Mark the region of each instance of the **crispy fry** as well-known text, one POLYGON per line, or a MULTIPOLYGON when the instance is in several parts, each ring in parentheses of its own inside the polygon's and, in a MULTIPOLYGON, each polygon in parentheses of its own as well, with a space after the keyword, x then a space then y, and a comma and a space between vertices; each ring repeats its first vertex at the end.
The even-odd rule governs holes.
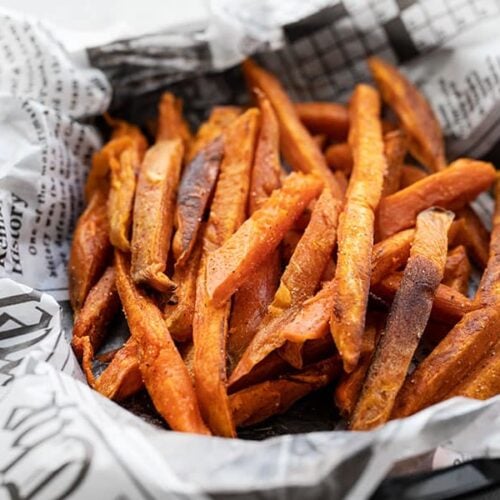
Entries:
POLYGON ((78 221, 74 232, 69 262, 69 292, 71 304, 75 313, 80 310, 92 286, 97 282, 108 262, 112 249, 108 234, 109 227, 106 207, 108 190, 104 188, 94 191, 89 203, 78 221))
POLYGON ((115 283, 115 273, 114 268, 110 266, 106 270, 100 279, 90 290, 82 308, 76 314, 73 330, 73 334, 72 345, 76 355, 80 360, 83 354, 80 342, 81 338, 88 337, 93 350, 96 351, 100 346, 106 332, 106 327, 118 311, 120 304, 115 283))
POLYGON ((224 145, 221 137, 210 143, 195 156, 191 162, 186 165, 178 188, 176 213, 177 229, 173 240, 172 247, 177 266, 184 266, 191 255, 209 199, 214 189, 223 155, 224 145))
POLYGON ((321 192, 321 183, 315 176, 308 176, 298 173, 292 173, 285 181, 281 189, 274 191, 268 200, 246 220, 234 234, 220 247, 207 256, 207 285, 210 298, 217 304, 221 304, 228 300, 235 291, 267 256, 275 250, 285 234, 292 226, 295 220, 314 197, 321 192))
MULTIPOLYGON (((268 255, 254 271, 251 278, 242 284, 234 297, 230 323, 227 350, 231 371, 238 362, 253 336, 275 294, 279 282, 280 268, 280 259, 279 250, 275 250, 268 255)), ((273 191, 280 187, 282 170, 279 154, 279 127, 275 114, 269 101, 261 92, 257 92, 257 97, 261 114, 261 125, 252 172, 248 206, 250 215, 261 208, 273 191)))
POLYGON ((463 378, 465 374, 477 365, 497 340, 500 317, 500 309, 493 307, 485 307, 480 309, 468 312, 408 378, 398 396, 392 417, 399 418, 412 414, 442 399, 449 393, 455 383, 463 378))
POLYGON ((283 413, 301 398, 311 392, 327 385, 339 375, 341 363, 337 355, 305 368, 301 373, 287 375, 277 379, 264 382, 247 388, 235 393, 230 396, 230 402, 235 424, 240 427, 263 421, 273 415, 283 413))
POLYGON ((331 256, 336 239, 336 233, 339 205, 328 189, 324 189, 313 210, 310 222, 298 244, 280 280, 280 285, 256 334, 231 375, 229 383, 234 384, 239 379, 247 375, 255 365, 264 359, 269 353, 283 345, 286 340, 280 333, 281 327, 293 318, 304 301, 313 295, 318 286, 324 269, 331 256))
POLYGON ((342 200, 342 193, 335 178, 329 169, 320 150, 305 127, 301 123, 292 103, 279 82, 276 78, 248 58, 243 64, 243 70, 250 88, 259 88, 267 97, 273 106, 277 116, 280 127, 280 139, 282 152, 287 162, 293 169, 318 176, 331 190, 334 197, 342 200))
POLYGON ((425 171, 418 167, 411 165, 405 164, 402 168, 400 175, 400 189, 403 189, 423 179, 429 175, 425 171))
POLYGON ((135 150, 137 153, 139 158, 139 162, 141 162, 148 147, 148 143, 144 135, 138 127, 123 120, 112 118, 108 113, 104 113, 104 117, 108 125, 112 127, 111 140, 118 139, 123 137, 127 137, 131 139, 135 150))
POLYGON ((345 371, 350 372, 355 368, 359 357, 369 290, 374 227, 374 214, 381 196, 386 165, 380 120, 380 99, 378 94, 373 88, 361 84, 356 87, 350 105, 351 128, 349 134, 349 144, 353 153, 354 166, 344 208, 339 221, 339 234, 337 264, 335 279, 336 284, 334 306, 330 322, 331 332, 344 363, 345 371))
POLYGON ((158 121, 156 135, 156 142, 180 139, 183 143, 187 152, 193 139, 189 127, 182 114, 183 105, 182 100, 177 98, 171 92, 165 92, 162 96, 158 108, 158 121))
POLYGON ((384 134, 384 151, 387 162, 387 169, 384 181, 382 196, 387 196, 394 193, 399 190, 401 173, 404 159, 407 151, 406 138, 403 132, 399 130, 395 130, 384 134))
POLYGON ((106 397, 118 401, 124 400, 137 392, 144 387, 140 368, 138 348, 137 342, 131 337, 117 352, 109 364, 97 379, 94 384, 94 389, 106 397))
POLYGON ((235 431, 226 390, 226 341, 231 303, 228 302, 219 307, 210 301, 207 288, 206 259, 207 254, 225 243, 244 220, 252 164, 260 114, 259 110, 251 109, 240 117, 227 129, 225 139, 225 151, 205 233, 204 246, 204 253, 197 282, 196 299, 196 313, 193 325, 195 386, 202 412, 210 428, 215 434, 225 436, 235 436, 235 431))
POLYGON ((456 290, 464 295, 466 295, 468 291, 468 286, 471 268, 467 254, 464 246, 461 245, 456 247, 451 251, 449 252, 445 268, 443 279, 443 283, 451 288, 456 290))
POLYGON ((418 215, 414 240, 410 252, 410 256, 404 271, 400 286, 393 301, 384 332, 379 341, 373 358, 359 399, 354 410, 351 426, 353 430, 368 430, 387 422, 392 411, 396 397, 403 384, 414 354, 428 321, 436 290, 443 277, 447 253, 447 233, 454 216, 454 213, 432 207, 418 215))
POLYGON ((426 99, 408 79, 393 66, 376 57, 371 57, 368 61, 370 69, 384 99, 397 115, 408 137, 408 144, 411 154, 424 165, 433 171, 443 170, 446 166, 444 143, 442 131, 438 121, 426 99))
MULTIPOLYGON (((454 324, 461 320, 466 313, 472 309, 472 302, 466 297, 457 291, 441 283, 436 291, 431 317, 436 320, 450 324, 454 324)), ((374 286, 371 290, 377 295, 384 299, 392 300, 400 286, 401 280, 401 273, 393 273, 374 286)))
POLYGON ((325 157, 326 161, 330 168, 340 171, 344 172, 346 175, 350 175, 353 167, 353 159, 351 151, 349 145, 346 141, 345 143, 340 143, 334 144, 328 147, 325 153, 325 157))
POLYGON ((129 236, 131 225, 132 213, 136 184, 136 172, 138 171, 139 159, 137 152, 131 147, 124 150, 119 157, 110 159, 110 166, 111 180, 107 208, 109 224, 109 238, 113 246, 125 252, 130 251, 130 245, 129 236))
POLYGON ((491 164, 469 159, 461 159, 454 162, 445 170, 429 176, 404 189, 382 199, 379 206, 377 221, 378 225, 378 232, 381 239, 385 238, 401 230, 413 226, 418 213, 432 206, 439 206, 446 209, 455 210, 464 206, 481 192, 489 188, 495 179, 495 170, 491 164))
POLYGON ((306 128, 313 134, 325 134, 329 137, 335 140, 340 141, 346 140, 349 129, 349 116, 347 108, 341 104, 329 102, 302 102, 294 105, 299 118, 306 128))
POLYGON ((199 238, 193 249, 187 262, 181 266, 176 265, 174 270, 173 281, 178 285, 173 296, 165 306, 164 311, 164 315, 167 326, 172 336, 176 341, 183 342, 191 339, 196 296, 196 283, 199 270, 202 251, 202 238, 199 238))
POLYGON ((128 270, 128 264, 125 256, 117 251, 115 254, 116 282, 117 287, 133 340, 137 341, 140 369, 142 377, 156 409, 174 430, 204 434, 210 434, 202 419, 190 377, 182 359, 173 341, 160 311, 150 298, 145 295, 136 288, 128 270))
POLYGON ((147 284, 159 291, 171 293, 175 289, 175 285, 164 273, 166 267, 173 222, 176 190, 179 177, 183 153, 182 141, 178 140, 158 142, 147 151, 140 171, 134 205, 133 222, 131 273, 135 284, 147 284))

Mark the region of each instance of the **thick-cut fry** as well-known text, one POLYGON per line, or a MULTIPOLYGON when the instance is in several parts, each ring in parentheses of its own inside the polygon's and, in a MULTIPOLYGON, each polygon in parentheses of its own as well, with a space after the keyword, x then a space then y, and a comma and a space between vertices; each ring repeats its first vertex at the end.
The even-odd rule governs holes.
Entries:
POLYGON ((398 130, 395 130, 384 134, 384 151, 387 162, 387 169, 384 181, 382 196, 387 196, 394 193, 399 190, 401 173, 404 159, 407 151, 406 137, 402 131, 398 130))
POLYGON ((193 160, 195 156, 199 154, 201 150, 205 148, 222 134, 223 131, 237 118, 242 114, 242 108, 235 106, 217 106, 213 108, 207 121, 201 125, 192 143, 187 155, 187 163, 193 160))
MULTIPOLYGON (((279 250, 275 250, 268 255, 254 271, 250 279, 243 283, 234 296, 230 324, 227 349, 230 368, 234 368, 254 335, 272 300, 277 288, 281 271, 279 250)), ((274 190, 280 188, 282 171, 279 153, 279 127, 275 114, 269 101, 261 92, 257 90, 257 95, 261 117, 261 124, 252 172, 248 206, 250 216, 263 205, 274 190)))
POLYGON ((174 430, 204 434, 210 434, 202 419, 191 380, 183 361, 173 341, 160 311, 153 301, 136 288, 128 271, 128 264, 123 254, 115 252, 116 283, 132 337, 137 343, 140 368, 142 377, 156 409, 174 430))
MULTIPOLYGON (((436 291, 431 317, 436 320, 453 325, 462 319, 465 314, 472 309, 472 302, 466 297, 457 291, 441 283, 436 291)), ((401 273, 393 273, 385 278, 380 282, 372 287, 373 293, 383 299, 392 300, 400 286, 401 280, 401 273)))
POLYGON ((400 177, 400 189, 403 189, 425 178, 429 174, 422 169, 418 167, 412 165, 404 164, 401 170, 400 177))
POLYGON ((132 211, 136 185, 136 173, 139 168, 139 157, 136 151, 131 147, 126 149, 120 154, 119 158, 110 158, 110 166, 111 180, 107 208, 109 223, 109 238, 113 246, 125 252, 130 251, 130 245, 129 236, 131 225, 132 211))
POLYGON ((173 224, 176 190, 179 177, 183 154, 183 147, 180 139, 169 141, 160 141, 150 148, 146 153, 139 176, 134 206, 133 223, 131 273, 135 284, 147 284, 159 291, 171 293, 175 289, 175 285, 164 273, 166 266, 173 224))
POLYGON ((206 254, 224 244, 244 220, 252 165, 260 115, 259 110, 251 109, 232 123, 225 133, 225 151, 205 233, 204 244, 204 253, 197 282, 196 299, 196 313, 193 326, 195 386, 202 412, 211 430, 216 434, 224 436, 235 436, 235 431, 226 390, 226 341, 231 303, 227 302, 218 308, 209 298, 207 287, 206 254))
POLYGON ((177 228, 172 245, 173 252, 177 266, 185 265, 190 256, 198 234, 208 202, 214 188, 223 155, 224 146, 222 138, 218 138, 201 150, 185 168, 178 188, 176 214, 177 228))
POLYGON ((410 252, 410 256, 404 271, 400 287, 393 301, 384 332, 379 341, 373 358, 359 399, 354 410, 351 426, 353 430, 368 430, 387 422, 392 411, 396 397, 403 384, 414 354, 429 318, 435 292, 443 277, 447 253, 447 233, 454 216, 454 213, 432 207, 418 215, 414 240, 410 252))
POLYGON ((341 104, 329 102, 304 102, 295 104, 295 109, 300 120, 309 131, 314 134, 325 134, 329 137, 335 140, 342 141, 346 139, 349 131, 349 116, 347 108, 341 104))
POLYGON ((97 282, 108 262, 112 248, 108 237, 109 227, 106 207, 108 191, 105 187, 94 191, 89 203, 77 223, 73 237, 69 262, 69 294, 72 307, 75 312, 80 310, 92 286, 97 282))
POLYGON ((221 304, 229 299, 236 290, 262 261, 277 247, 284 235, 292 226, 295 220, 305 208, 321 191, 322 184, 315 176, 308 176, 298 173, 292 173, 285 181, 281 189, 274 191, 268 200, 246 220, 234 234, 219 248, 209 254, 207 258, 207 286, 211 299, 217 304, 221 304))
POLYGON ((357 367, 350 373, 343 373, 338 384, 335 388, 334 396, 336 405, 343 416, 349 418, 352 414, 362 389, 366 374, 367 373, 375 350, 378 333, 376 322, 367 317, 367 322, 362 342, 360 358, 357 367))
POLYGON ((108 113, 104 113, 104 117, 108 125, 112 127, 111 140, 118 139, 123 137, 127 137, 131 139, 134 148, 141 162, 148 147, 148 143, 144 135, 138 127, 123 120, 112 118, 108 113))
POLYGON ((115 283, 115 273, 114 268, 110 265, 106 270, 102 276, 89 292, 83 306, 76 314, 73 330, 73 334, 72 345, 76 355, 80 360, 83 353, 80 341, 82 337, 88 337, 93 350, 96 351, 100 346, 104 337, 106 328, 108 324, 118 311, 120 303, 115 283))
POLYGON ((328 164, 330 168, 344 172, 346 175, 350 175, 353 167, 353 159, 351 151, 349 145, 346 141, 345 143, 340 143, 334 144, 328 147, 325 153, 325 157, 328 164))
POLYGON ((446 166, 444 143, 443 136, 439 122, 424 96, 420 92, 409 80, 392 65, 376 57, 371 57, 368 62, 370 69, 384 100, 396 113, 408 137, 409 150, 413 156, 432 171, 443 170, 446 166))
POLYGON ((259 88, 267 97, 273 106, 280 125, 280 139, 283 156, 289 165, 295 170, 316 175, 331 189, 333 196, 340 200, 343 196, 340 188, 334 176, 328 167, 322 153, 307 130, 300 121, 293 104, 277 79, 272 75, 252 61, 248 59, 243 63, 243 71, 250 87, 259 88))
POLYGON ((381 196, 384 176, 387 168, 380 120, 380 97, 374 89, 362 84, 356 87, 350 105, 351 128, 349 134, 349 144, 353 153, 354 166, 343 212, 340 216, 337 264, 335 279, 336 284, 334 306, 330 322, 331 332, 344 364, 345 371, 350 372, 355 368, 359 358, 369 291, 374 228, 374 214, 381 196))
POLYGON ((123 400, 139 391, 144 385, 140 369, 138 347, 137 342, 131 337, 117 352, 109 364, 97 379, 94 384, 94 389, 106 397, 118 401, 123 400))
POLYGON ((314 207, 310 222, 298 244, 281 278, 279 287, 257 332, 230 377, 230 384, 234 384, 239 379, 247 375, 255 365, 264 359, 268 354, 282 346, 286 340, 280 333, 281 327, 291 320, 297 312, 304 301, 312 296, 318 287, 324 269, 331 256, 336 239, 336 233, 339 205, 328 189, 324 189, 322 194, 314 207))
POLYGON ((164 309, 164 316, 169 330, 172 336, 177 341, 184 342, 192 338, 193 319, 195 311, 196 289, 196 283, 199 271, 202 248, 202 238, 199 238, 187 262, 181 266, 175 266, 173 277, 173 281, 177 284, 176 290, 164 309))
POLYGON ((488 231, 484 226, 481 220, 477 215, 470 205, 456 213, 464 223, 462 230, 457 235, 457 243, 463 244, 469 251, 471 258, 480 269, 484 269, 487 265, 489 256, 489 247, 490 235, 488 231))
POLYGON ((443 279, 443 283, 451 288, 456 290, 464 295, 466 295, 468 291, 468 286, 471 268, 467 254, 464 246, 461 245, 456 247, 451 251, 449 252, 445 268, 443 279))
POLYGON ((451 164, 447 169, 429 176, 402 190, 382 199, 379 206, 377 221, 379 237, 382 239, 414 225, 418 213, 432 206, 436 206, 453 210, 461 208, 471 201, 481 192, 489 188, 495 179, 495 169, 491 164, 484 162, 468 159, 459 159, 451 164))
POLYGON ((500 307, 485 307, 480 309, 468 312, 408 378, 399 393, 393 413, 394 419, 410 415, 440 400, 448 394, 455 384, 460 379, 480 362, 497 340, 500 317, 500 307))
POLYGON ((327 136, 324 134, 318 134, 313 136, 313 139, 317 145, 320 150, 323 150, 326 144, 327 140, 327 136))
POLYGON ((327 385, 340 374, 341 364, 338 356, 334 356, 325 360, 305 368, 302 372, 288 375, 256 385, 247 388, 235 393, 230 396, 230 402, 235 424, 240 427, 257 423, 277 414, 283 413, 298 400, 311 392, 327 385))
POLYGON ((191 132, 187 123, 184 119, 182 113, 183 105, 182 100, 177 98, 171 92, 165 92, 161 98, 158 109, 158 121, 156 135, 156 141, 173 140, 179 139, 183 142, 185 150, 188 151, 192 140, 191 132))

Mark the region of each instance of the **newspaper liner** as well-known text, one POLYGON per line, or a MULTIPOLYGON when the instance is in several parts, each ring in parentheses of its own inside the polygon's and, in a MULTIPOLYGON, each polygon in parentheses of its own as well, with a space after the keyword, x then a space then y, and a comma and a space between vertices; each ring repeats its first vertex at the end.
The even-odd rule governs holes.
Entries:
MULTIPOLYGON (((0 11, 0 277, 0 361, 0 494, 55 499, 69 494, 78 499, 99 493, 100 497, 154 498, 167 495, 194 498, 232 494, 270 498, 287 493, 310 497, 367 497, 395 464, 407 458, 429 453, 428 467, 441 467, 467 458, 500 456, 500 398, 482 402, 459 399, 444 402, 414 416, 367 433, 323 432, 282 436, 258 442, 184 435, 155 428, 87 388, 68 343, 71 327, 67 303, 66 269, 70 235, 82 205, 81 192, 91 153, 100 146, 100 136, 89 120, 109 107, 112 86, 115 92, 114 110, 131 112, 139 122, 151 112, 158 92, 168 86, 185 96, 190 117, 197 121, 212 104, 243 99, 238 70, 225 69, 256 50, 262 63, 279 72, 292 95, 299 99, 346 99, 354 82, 368 78, 363 61, 367 53, 378 53, 390 60, 403 62, 402 69, 421 86, 439 115, 448 138, 450 155, 484 155, 493 147, 500 125, 500 38, 492 29, 500 16, 499 2, 466 2, 431 16, 440 20, 441 33, 431 22, 426 33, 422 26, 433 7, 430 2, 412 2, 404 9, 389 1, 381 8, 360 0, 346 5, 341 2, 213 2, 213 17, 207 30, 182 29, 90 49, 89 60, 103 71, 89 67, 82 54, 67 54, 43 24, 0 11)), ((491 211, 491 200, 483 197, 477 206, 484 217, 491 211)), ((416 469, 409 461, 404 470, 416 469)))

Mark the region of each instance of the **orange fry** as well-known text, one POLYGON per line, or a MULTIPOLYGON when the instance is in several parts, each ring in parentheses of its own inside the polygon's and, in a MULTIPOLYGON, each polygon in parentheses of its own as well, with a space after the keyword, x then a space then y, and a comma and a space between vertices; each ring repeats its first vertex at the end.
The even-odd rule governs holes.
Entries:
POLYGON ((491 164, 469 159, 459 159, 451 164, 447 169, 429 176, 404 189, 382 199, 379 206, 377 219, 379 236, 383 239, 401 230, 414 226, 417 214, 429 207, 436 206, 452 210, 461 208, 471 201, 481 192, 489 188, 495 179, 495 169, 491 164))
POLYGON ((292 173, 286 178, 281 189, 274 191, 266 202, 247 219, 233 235, 220 247, 208 255, 207 262, 208 273, 207 278, 208 293, 213 301, 217 304, 221 304, 229 299, 236 290, 265 258, 278 246, 284 235, 292 226, 295 220, 311 201, 321 190, 321 182, 313 176, 309 176, 298 173, 292 173))
POLYGON ((349 116, 347 108, 341 104, 330 102, 304 102, 295 104, 295 109, 299 118, 305 127, 313 134, 325 134, 329 137, 335 140, 342 141, 346 139, 349 131, 349 116))
POLYGON ((201 150, 184 169, 178 190, 176 211, 177 229, 173 240, 172 247, 177 266, 185 265, 192 252, 208 202, 214 188, 222 159, 224 147, 222 138, 218 138, 201 150))
POLYGON ((182 141, 178 140, 158 142, 147 151, 139 175, 133 215, 132 254, 131 273, 135 284, 147 284, 159 291, 171 293, 175 289, 175 285, 164 273, 166 267, 172 229, 176 192, 183 155, 182 141))
POLYGON ((380 119, 380 97, 374 89, 362 84, 356 87, 350 105, 351 128, 349 134, 349 144, 353 153, 354 166, 343 212, 340 216, 337 264, 335 279, 336 284, 334 306, 330 322, 331 332, 344 363, 345 371, 350 372, 355 368, 359 357, 370 284, 371 258, 372 253, 375 211, 382 193, 383 181, 387 166, 385 158, 380 119))
POLYGON ((411 154, 430 170, 435 171, 443 170, 446 166, 444 143, 443 136, 440 125, 429 104, 426 99, 414 85, 400 72, 392 65, 376 57, 371 57, 368 62, 370 69, 384 99, 397 115, 408 137, 408 144, 411 154))
POLYGON ((293 104, 277 79, 271 74, 251 60, 247 59, 243 64, 243 70, 250 88, 256 87, 262 91, 272 104, 277 116, 280 127, 280 139, 282 152, 287 162, 293 169, 309 174, 315 174, 331 189, 333 196, 340 200, 343 196, 340 188, 335 178, 329 169, 322 153, 307 130, 300 121, 293 104))
POLYGON ((183 105, 182 100, 177 98, 171 92, 165 92, 162 96, 158 108, 158 120, 156 136, 156 142, 180 139, 183 142, 185 150, 189 150, 190 145, 192 141, 192 137, 191 132, 187 123, 184 119, 182 113, 183 105))
POLYGON ((82 306, 92 286, 97 282, 108 262, 112 249, 108 234, 109 228, 106 205, 107 201, 107 189, 97 189, 93 193, 88 205, 78 220, 73 236, 69 261, 69 289, 70 301, 74 311, 78 312, 82 306))
POLYGON ((401 173, 404 159, 407 151, 406 138, 403 132, 399 130, 395 130, 384 134, 384 150, 387 162, 387 169, 384 181, 382 196, 387 196, 394 193, 399 190, 401 173))
POLYGON ((346 141, 345 143, 340 143, 334 144, 328 147, 325 153, 325 157, 326 161, 330 168, 341 171, 348 175, 351 173, 353 166, 353 159, 351 151, 349 145, 346 141))
POLYGON ((410 252, 410 256, 404 271, 400 286, 393 301, 385 329, 377 345, 361 394, 354 411, 351 424, 352 430, 369 430, 388 421, 397 395, 403 384, 413 357, 429 318, 435 292, 443 277, 447 253, 447 233, 454 216, 454 213, 432 207, 418 215, 414 240, 410 252))
POLYGON ((226 242, 244 220, 252 165, 260 115, 258 110, 250 109, 231 124, 225 133, 225 151, 205 233, 204 244, 204 252, 197 282, 195 314, 193 326, 195 386, 202 412, 210 428, 215 434, 229 437, 235 435, 235 431, 226 390, 226 341, 231 303, 227 302, 221 306, 216 306, 208 297, 206 255, 226 242))
POLYGON ((140 370, 145 385, 156 409, 174 430, 204 434, 210 434, 202 419, 190 377, 182 359, 173 341, 160 311, 151 299, 136 288, 128 271, 128 264, 125 256, 119 252, 115 252, 116 282, 117 287, 131 333, 132 338, 137 342, 140 370))
POLYGON ((466 295, 468 291, 468 286, 471 268, 464 246, 461 245, 454 248, 453 250, 449 252, 445 268, 443 279, 443 283, 451 288, 456 290, 464 295, 466 295))
POLYGON ((230 402, 235 424, 241 428, 265 420, 271 416, 285 412, 298 400, 311 392, 327 385, 339 375, 341 366, 338 356, 334 356, 305 368, 303 372, 283 376, 277 379, 263 382, 257 385, 252 386, 230 395, 230 402))
POLYGON ((148 142, 139 128, 123 120, 112 118, 108 113, 104 113, 104 117, 107 123, 112 129, 111 138, 112 140, 126 137, 130 138, 141 162, 148 147, 148 142))
POLYGON ((418 167, 411 165, 405 164, 402 168, 400 176, 400 189, 403 189, 421 180, 428 176, 427 172, 418 167))
POLYGON ((93 351, 96 351, 100 346, 106 332, 106 328, 108 324, 118 311, 120 304, 115 283, 115 269, 110 265, 106 270, 100 279, 90 290, 82 308, 76 314, 73 330, 73 334, 72 345, 76 355, 80 360, 83 354, 80 342, 82 337, 88 337, 93 351))

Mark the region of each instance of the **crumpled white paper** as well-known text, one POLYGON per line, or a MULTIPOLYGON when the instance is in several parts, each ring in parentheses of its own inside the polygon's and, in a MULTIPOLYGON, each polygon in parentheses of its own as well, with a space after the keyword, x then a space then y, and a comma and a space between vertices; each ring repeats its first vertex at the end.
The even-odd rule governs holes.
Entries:
MULTIPOLYGON (((454 399, 368 433, 326 432, 282 436, 259 442, 194 436, 159 430, 87 388, 67 341, 71 326, 58 307, 67 299, 66 267, 72 228, 82 206, 82 188, 91 154, 102 142, 91 120, 109 107, 112 82, 117 100, 139 109, 147 99, 146 94, 169 86, 187 94, 195 112, 238 95, 232 70, 212 75, 213 70, 224 70, 255 50, 266 51, 258 59, 280 75, 291 94, 300 99, 346 99, 354 83, 368 78, 364 58, 372 52, 399 63, 404 71, 421 86, 435 108, 447 134, 450 156, 486 154, 500 137, 500 36, 497 32, 500 10, 500 1, 465 1, 452 9, 451 2, 415 1, 402 8, 395 2, 348 1, 268 2, 213 0, 213 18, 206 30, 169 31, 91 49, 90 61, 102 70, 91 68, 83 58, 69 56, 42 24, 0 11, 0 498, 91 498, 209 498, 238 494, 243 497, 366 498, 398 461, 437 449, 432 465, 441 467, 463 458, 500 456, 500 397, 486 402, 454 399), (310 16, 326 7, 319 16, 310 16)), ((491 208, 491 202, 482 200, 478 205, 483 214, 491 208)))

